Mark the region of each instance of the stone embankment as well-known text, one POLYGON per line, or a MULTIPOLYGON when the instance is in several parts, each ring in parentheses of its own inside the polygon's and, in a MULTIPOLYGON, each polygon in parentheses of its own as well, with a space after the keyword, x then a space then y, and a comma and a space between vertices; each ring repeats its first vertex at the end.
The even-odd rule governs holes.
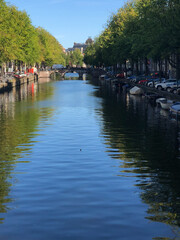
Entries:
POLYGON ((100 82, 106 84, 111 85, 113 86, 115 81, 115 83, 116 87, 122 89, 124 85, 128 85, 127 90, 134 86, 136 86, 142 89, 144 93, 154 93, 158 94, 158 95, 172 100, 179 101, 180 101, 180 95, 165 91, 166 90, 159 90, 155 88, 146 86, 146 85, 135 83, 134 83, 127 79, 113 79, 109 81, 104 80, 100 82))
POLYGON ((38 75, 31 74, 31 75, 25 77, 19 78, 21 79, 17 78, 13 78, 9 80, 6 82, 7 81, 3 82, 0 82, 0 91, 1 93, 7 91, 11 90, 12 88, 22 86, 20 85, 26 84, 31 81, 37 81, 38 79, 38 75))
POLYGON ((150 92, 156 93, 163 97, 174 100, 180 101, 180 95, 165 91, 166 90, 159 90, 153 87, 149 87, 145 85, 141 84, 135 84, 131 82, 127 79, 124 79, 124 82, 129 84, 129 85, 133 87, 133 86, 137 86, 141 88, 142 88, 145 93, 150 92))

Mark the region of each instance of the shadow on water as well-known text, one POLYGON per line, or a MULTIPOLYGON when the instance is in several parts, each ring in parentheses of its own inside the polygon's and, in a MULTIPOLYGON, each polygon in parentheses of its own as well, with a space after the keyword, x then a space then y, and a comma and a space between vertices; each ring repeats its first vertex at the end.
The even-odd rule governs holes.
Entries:
MULTIPOLYGON (((108 155, 108 160, 112 160, 113 164, 117 168, 116 179, 134 179, 133 183, 143 203, 147 205, 145 216, 148 220, 163 223, 170 225, 179 237, 176 227, 180 226, 180 197, 179 190, 180 178, 179 173, 180 167, 179 158, 180 138, 179 123, 170 119, 167 113, 162 111, 157 107, 148 103, 145 99, 117 93, 101 88, 96 83, 93 93, 90 86, 88 93, 93 95, 101 101, 92 102, 92 108, 89 116, 93 115, 95 108, 96 114, 100 116, 100 133, 103 143, 103 147, 108 155)), ((27 200, 25 195, 23 201, 34 201, 32 205, 28 204, 24 206, 31 206, 34 214, 29 219, 23 216, 20 222, 26 219, 27 228, 25 232, 29 234, 30 240, 32 232, 29 228, 29 223, 38 223, 37 230, 42 234, 37 236, 51 238, 52 232, 67 239, 71 238, 76 230, 82 237, 78 239, 91 239, 99 233, 100 239, 110 239, 110 235, 117 237, 124 231, 131 229, 141 237, 142 232, 145 237, 148 227, 140 233, 134 230, 137 225, 130 226, 129 211, 124 211, 128 214, 124 218, 119 208, 132 206, 129 202, 120 204, 123 193, 118 192, 120 188, 116 186, 110 191, 115 178, 106 178, 105 174, 113 175, 111 169, 102 167, 105 162, 100 163, 94 159, 99 152, 99 159, 104 158, 100 151, 94 146, 96 156, 92 150, 87 154, 83 151, 74 151, 76 161, 69 160, 63 161, 57 169, 57 164, 45 166, 51 175, 52 185, 45 186, 44 193, 45 197, 39 199, 38 206, 36 197, 27 200), (115 194, 115 205, 109 193, 115 194), (90 174, 90 180, 88 169, 93 170, 90 174), (93 235, 87 236, 87 231, 93 235), (109 183, 105 180, 112 179, 109 183), (42 201, 46 200, 43 207, 42 201), (92 154, 93 158, 87 158, 92 154), (70 238, 66 238, 68 232, 70 238), (100 170, 96 171, 98 165, 100 170), (36 210, 37 206, 41 211, 36 210), (40 214, 45 211, 45 215, 40 214), (42 229, 47 232, 42 233, 42 229)), ((41 133, 40 127, 56 114, 59 110, 53 108, 54 104, 68 105, 64 121, 62 116, 57 124, 64 123, 70 118, 73 111, 79 122, 83 116, 76 113, 77 109, 85 111, 91 98, 85 98, 87 92, 85 80, 81 89, 75 88, 76 81, 66 81, 61 88, 57 88, 57 93, 55 94, 57 84, 49 84, 47 79, 43 79, 44 84, 32 83, 17 91, 0 95, 1 102, 0 125, 0 187, 0 214, 8 212, 12 202, 11 188, 15 185, 16 179, 14 175, 17 163, 25 163, 24 156, 28 156, 41 133), (47 103, 47 99, 54 100, 47 103), (71 100, 77 97, 76 101, 71 100)), ((63 144, 65 140, 68 144, 71 138, 74 144, 74 139, 81 143, 79 136, 86 140, 88 134, 84 131, 79 135, 79 123, 69 129, 69 125, 64 129, 62 124, 59 133, 59 144, 55 147, 67 147, 63 144), (73 128, 78 139, 72 138, 71 133, 73 128), (61 137, 64 130, 65 138, 61 137)), ((48 183, 46 172, 42 173, 41 183, 38 173, 34 179, 40 182, 38 190, 48 183)), ((52 131, 51 139, 53 146, 55 139, 52 131)), ((97 143, 93 135, 90 144, 97 143)), ((123 184, 123 181, 116 181, 114 185, 123 184)), ((129 234, 129 239, 139 239, 129 234)), ((15 228, 15 232, 18 237, 19 229, 15 228)), ((62 156, 69 157, 66 151, 62 156)), ((132 211, 138 214, 139 208, 132 211)), ((133 203, 133 199, 124 199, 133 203)), ((33 193, 31 188, 28 198, 33 193)), ((58 135, 57 128, 53 132, 58 135)), ((170 239, 170 238, 155 238, 156 239, 170 239)), ((97 127, 93 131, 97 133, 97 127)), ((27 215, 23 208, 23 214, 27 215)), ((5 219, 1 218, 2 224, 5 219)), ((91 147, 88 141, 87 146, 91 147)), ((132 204, 134 209, 137 206, 132 204)), ((22 212, 17 212, 21 216, 22 212)), ((57 149, 52 151, 56 153, 57 149)))
POLYGON ((180 168, 180 123, 174 120, 170 119, 168 113, 151 104, 144 98, 125 94, 114 94, 106 89, 101 88, 93 94, 103 99, 102 109, 104 122, 102 129, 102 135, 107 146, 107 151, 111 158, 119 161, 118 167, 119 171, 118 176, 123 177, 134 177, 137 179, 134 185, 140 188, 140 196, 143 202, 149 205, 146 218, 152 221, 162 222, 174 226, 180 226, 180 168))
POLYGON ((59 73, 58 72, 54 74, 51 76, 52 81, 53 80, 57 80, 55 81, 62 80, 86 80, 91 78, 91 76, 85 73, 80 76, 78 73, 70 73, 72 72, 68 73, 68 72, 63 76, 59 73))
MULTIPOLYGON (((9 205, 13 200, 10 193, 12 187, 16 181, 14 176, 12 176, 15 171, 16 165, 18 163, 28 163, 28 161, 21 160, 24 156, 28 156, 31 152, 31 148, 37 142, 32 140, 35 137, 39 135, 38 129, 40 122, 44 122, 53 115, 53 108, 44 107, 39 110, 39 108, 33 107, 31 105, 35 102, 41 101, 47 98, 51 98, 53 94, 53 88, 44 84, 43 85, 36 83, 29 83, 28 85, 24 85, 18 90, 12 89, 14 90, 8 93, 0 94, 0 162, 0 213, 6 213, 10 209, 9 205)), ((41 81, 47 82, 49 79, 41 79, 41 81)), ((0 222, 1 224, 5 218, 0 218, 0 222)))

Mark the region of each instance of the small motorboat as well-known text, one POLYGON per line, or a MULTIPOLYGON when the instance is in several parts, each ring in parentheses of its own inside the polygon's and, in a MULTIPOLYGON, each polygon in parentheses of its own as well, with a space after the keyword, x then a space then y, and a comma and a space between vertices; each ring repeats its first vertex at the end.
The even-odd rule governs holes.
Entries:
POLYGON ((151 92, 146 92, 144 95, 147 99, 151 101, 155 101, 157 98, 161 98, 160 97, 157 93, 151 92))
POLYGON ((160 100, 160 104, 162 109, 166 110, 170 110, 168 109, 173 105, 174 101, 165 99, 166 100, 160 100))
POLYGON ((180 115, 180 102, 175 102, 177 103, 172 104, 169 109, 171 114, 180 115))
POLYGON ((129 92, 131 93, 129 94, 135 95, 139 95, 143 94, 143 90, 140 88, 136 86, 133 86, 135 87, 131 88, 129 92))
POLYGON ((100 75, 99 80, 104 80, 107 75, 100 75))
POLYGON ((165 98, 161 97, 156 99, 156 104, 160 105, 160 101, 165 100, 167 99, 165 98))

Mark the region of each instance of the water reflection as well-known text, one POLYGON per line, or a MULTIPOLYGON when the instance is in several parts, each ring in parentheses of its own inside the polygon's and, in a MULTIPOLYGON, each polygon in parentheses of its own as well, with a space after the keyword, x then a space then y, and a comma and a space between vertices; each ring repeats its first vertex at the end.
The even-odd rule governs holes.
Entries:
MULTIPOLYGON (((31 147, 37 142, 32 139, 38 135, 38 128, 41 121, 44 121, 52 116, 53 112, 53 108, 45 107, 40 109, 32 106, 33 101, 41 101, 48 98, 52 97, 53 93, 53 88, 44 84, 44 85, 39 84, 48 80, 42 79, 38 82, 32 82, 27 85, 26 84, 17 89, 14 88, 13 91, 0 94, 0 109, 1 107, 0 116, 0 187, 0 213, 6 213, 10 208, 8 204, 14 200, 11 197, 10 190, 16 181, 12 174, 15 170, 17 163, 28 163, 28 160, 21 160, 24 156, 28 157, 31 152, 31 147)), ((1 224, 5 218, 0 218, 1 224)))
POLYGON ((180 168, 180 136, 180 127, 179 122, 170 120, 168 113, 163 111, 151 104, 141 97, 121 94, 114 95, 110 92, 106 90, 102 90, 96 93, 96 96, 103 97, 103 114, 104 124, 102 130, 102 136, 105 137, 105 144, 107 144, 107 153, 114 159, 119 159, 119 172, 117 175, 120 177, 136 177, 136 181, 135 186, 138 186, 141 190, 140 194, 142 201, 149 205, 146 218, 153 221, 161 222, 172 225, 180 226, 180 174, 179 176, 180 168))
POLYGON ((71 73, 72 72, 67 72, 66 74, 65 72, 64 79, 70 79, 74 80, 79 79, 79 74, 75 72, 71 73))
POLYGON ((54 81, 49 83, 44 80, 43 84, 34 83, 22 89, 0 96, 5 98, 0 117, 0 127, 1 137, 0 150, 2 154, 0 160, 1 187, 0 192, 1 196, 0 209, 1 215, 6 217, 6 224, 1 224, 1 237, 12 239, 23 239, 24 235, 28 239, 61 239, 66 240, 76 239, 111 239, 115 240, 124 239, 167 239, 174 235, 178 236, 179 212, 179 124, 160 114, 160 109, 149 103, 144 99, 121 94, 115 94, 102 88, 88 84, 88 81, 54 81), (8 211, 11 207, 16 209, 8 211))

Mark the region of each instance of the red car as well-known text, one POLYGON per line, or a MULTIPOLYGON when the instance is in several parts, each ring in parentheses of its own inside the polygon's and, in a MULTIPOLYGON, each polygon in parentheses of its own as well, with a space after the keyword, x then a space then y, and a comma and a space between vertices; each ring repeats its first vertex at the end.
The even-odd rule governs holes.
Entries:
POLYGON ((115 76, 118 78, 124 78, 124 72, 120 72, 122 73, 119 73, 115 76))
POLYGON ((27 76, 27 74, 23 72, 19 73, 21 72, 17 72, 13 75, 15 76, 13 77, 20 78, 27 76))
POLYGON ((144 80, 141 80, 137 83, 140 84, 144 84, 149 81, 146 79, 142 79, 144 80))

